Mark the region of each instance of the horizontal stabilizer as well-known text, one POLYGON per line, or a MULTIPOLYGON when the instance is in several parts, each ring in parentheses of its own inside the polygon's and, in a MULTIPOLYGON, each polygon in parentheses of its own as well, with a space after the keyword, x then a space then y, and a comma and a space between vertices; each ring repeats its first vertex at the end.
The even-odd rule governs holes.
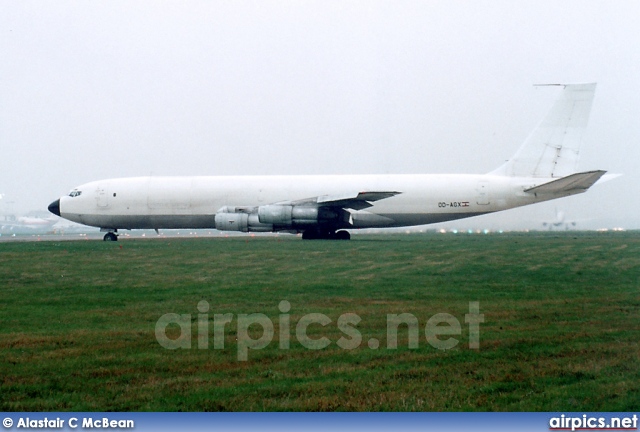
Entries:
POLYGON ((592 171, 574 174, 537 186, 525 190, 524 192, 539 194, 576 193, 584 192, 599 180, 607 171, 598 170, 596 171, 592 171))
POLYGON ((608 173, 601 177, 597 183, 600 184, 604 183, 622 176, 624 174, 618 173, 608 173))

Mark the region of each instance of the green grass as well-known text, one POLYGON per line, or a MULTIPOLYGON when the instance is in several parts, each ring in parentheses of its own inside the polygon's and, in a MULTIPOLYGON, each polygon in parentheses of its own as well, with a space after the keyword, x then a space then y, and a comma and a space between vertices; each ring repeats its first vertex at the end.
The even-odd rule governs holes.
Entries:
MULTIPOLYGON (((40 411, 365 410, 635 411, 640 403, 640 233, 563 233, 551 234, 355 236, 351 242, 302 241, 294 237, 126 240, 117 243, 86 241, 0 243, 0 411, 40 411), (265 313, 275 325, 275 338, 265 349, 248 351, 248 361, 238 361, 237 315, 265 313), (192 349, 163 349, 155 338, 156 321, 165 313, 192 314, 192 349), (438 313, 451 313, 462 325, 455 348, 442 352, 427 343, 424 330, 428 319, 438 313), (419 348, 408 349, 406 325, 400 328, 398 349, 387 349, 386 314, 411 313, 420 321, 419 348), (307 313, 323 313, 333 321, 326 326, 310 325, 309 336, 329 338, 331 346, 320 350, 306 349, 296 339, 296 323, 307 313), (359 348, 342 350, 335 343, 345 335, 337 326, 338 316, 355 312, 362 320, 356 327, 363 337, 359 348), (485 320, 480 326, 480 349, 469 349, 469 326, 464 322, 471 301, 478 301, 485 320), (279 302, 290 302, 291 349, 278 349, 279 302), (202 300, 209 302, 209 349, 198 349, 197 304, 202 300), (214 349, 213 314, 233 313, 234 320, 226 328, 224 349, 214 349), (378 350, 367 347, 370 337, 381 341, 378 350)), ((174 323, 166 330, 171 338, 180 334, 174 323)), ((262 334, 259 325, 249 329, 255 339, 262 334)))

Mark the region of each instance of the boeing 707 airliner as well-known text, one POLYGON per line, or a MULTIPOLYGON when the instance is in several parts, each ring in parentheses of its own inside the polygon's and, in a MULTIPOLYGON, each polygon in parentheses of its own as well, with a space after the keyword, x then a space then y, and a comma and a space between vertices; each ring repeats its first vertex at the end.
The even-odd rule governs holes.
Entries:
POLYGON ((495 170, 486 174, 345 175, 283 176, 211 176, 118 178, 92 182, 79 186, 47 207, 51 212, 68 220, 100 228, 106 241, 116 241, 119 229, 185 229, 214 228, 221 231, 302 233, 302 239, 350 239, 349 229, 401 227, 436 223, 486 214, 585 192, 606 173, 602 170, 576 172, 583 133, 586 128, 596 87, 595 83, 561 85, 560 95, 547 115, 528 137, 513 157, 495 170))

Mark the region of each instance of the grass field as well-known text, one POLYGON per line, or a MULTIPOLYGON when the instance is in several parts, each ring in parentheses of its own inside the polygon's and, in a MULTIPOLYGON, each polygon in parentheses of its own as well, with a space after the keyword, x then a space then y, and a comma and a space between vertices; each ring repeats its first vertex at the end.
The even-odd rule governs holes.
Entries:
MULTIPOLYGON (((93 241, 2 243, 0 249, 0 411, 14 411, 385 410, 636 411, 640 405, 640 233, 565 233, 549 234, 355 236, 351 242, 302 241, 294 237, 126 240, 116 243, 93 241), (238 314, 264 313, 274 323, 275 337, 264 349, 248 350, 248 361, 238 361, 238 314), (166 313, 191 314, 191 349, 164 349, 155 338, 156 322, 166 313), (456 347, 439 351, 426 341, 425 330, 429 318, 438 313, 451 314, 462 324, 456 347), (419 348, 409 349, 407 326, 400 326, 398 349, 387 349, 387 314, 412 313, 420 323, 419 348), (322 313, 332 319, 328 325, 311 324, 308 334, 313 339, 327 337, 332 343, 320 351, 306 348, 296 339, 296 323, 307 313, 322 313), (355 326, 363 338, 357 349, 343 350, 335 342, 347 335, 336 325, 339 316, 355 312, 362 320, 355 326), (485 321, 480 324, 480 349, 469 349, 468 302, 478 302, 485 321), (279 348, 279 303, 285 299, 290 305, 290 349, 279 348), (208 301, 209 349, 198 349, 198 302, 208 301), (224 349, 214 349, 213 314, 234 314, 224 334, 224 349), (380 341, 378 350, 368 347, 370 338, 380 341)), ((177 323, 166 327, 171 339, 181 334, 177 323)), ((261 326, 252 325, 249 334, 256 339, 262 335, 261 326)))

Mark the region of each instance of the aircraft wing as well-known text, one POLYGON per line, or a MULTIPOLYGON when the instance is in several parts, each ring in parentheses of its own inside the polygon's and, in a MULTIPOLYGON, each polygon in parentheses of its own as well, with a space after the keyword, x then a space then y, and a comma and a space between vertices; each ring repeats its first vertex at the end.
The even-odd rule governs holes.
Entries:
POLYGON ((387 198, 392 197, 401 193, 396 191, 364 191, 341 195, 326 195, 290 202, 293 205, 316 204, 320 206, 336 207, 355 210, 360 210, 371 207, 373 202, 387 198))

